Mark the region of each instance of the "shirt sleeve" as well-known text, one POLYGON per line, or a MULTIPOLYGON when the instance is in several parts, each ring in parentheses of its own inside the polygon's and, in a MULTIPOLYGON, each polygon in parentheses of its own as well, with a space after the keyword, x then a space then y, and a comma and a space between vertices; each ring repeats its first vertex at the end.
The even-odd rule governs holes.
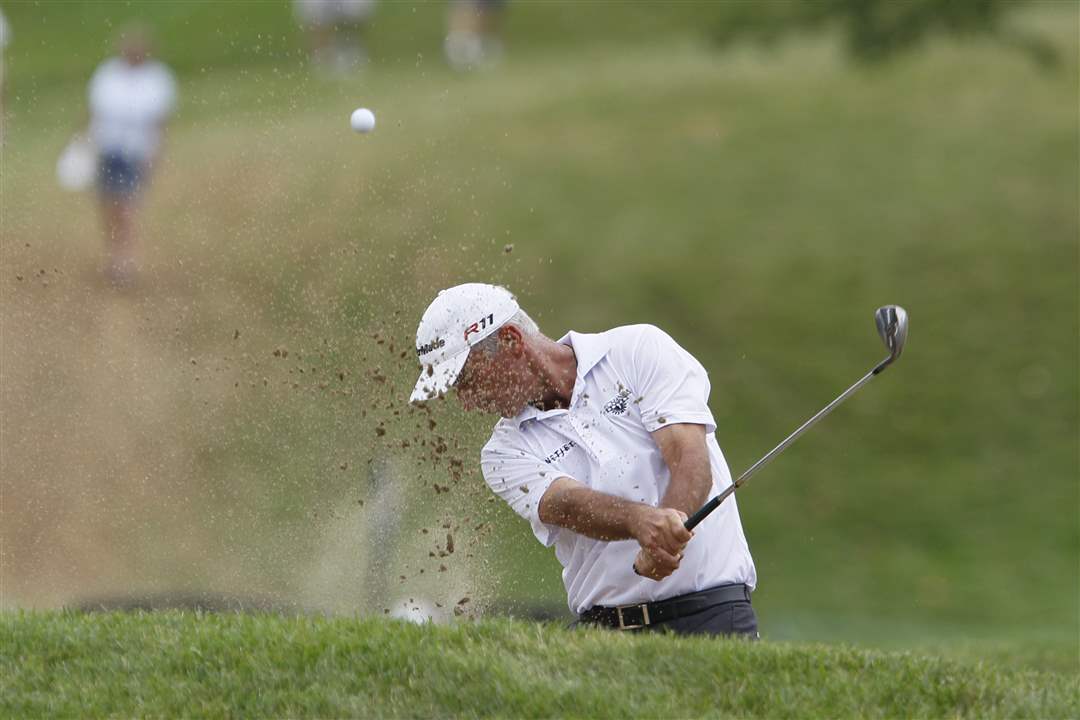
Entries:
POLYGON ((500 447, 494 439, 483 448, 481 455, 481 467, 485 480, 492 491, 510 505, 515 512, 530 523, 533 533, 542 544, 549 548, 555 543, 560 527, 543 523, 539 516, 539 505, 541 499, 554 480, 565 475, 556 471, 541 459, 519 450, 500 447))
POLYGON ((688 423, 704 425, 709 433, 715 432, 716 425, 708 404, 710 385, 707 373, 701 364, 662 330, 653 326, 644 326, 634 342, 631 357, 631 373, 642 422, 650 433, 672 423, 688 423))

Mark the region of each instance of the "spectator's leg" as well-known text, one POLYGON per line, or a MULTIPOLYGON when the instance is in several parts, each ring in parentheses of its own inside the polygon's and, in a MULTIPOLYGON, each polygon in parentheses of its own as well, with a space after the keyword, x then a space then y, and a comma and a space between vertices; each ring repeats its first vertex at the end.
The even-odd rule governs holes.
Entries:
POLYGON ((103 200, 103 213, 108 259, 106 274, 112 283, 120 286, 130 284, 134 279, 136 269, 135 204, 131 198, 106 196, 103 200))
POLYGON ((485 62, 490 64, 496 62, 501 58, 503 50, 501 36, 501 21, 504 4, 501 0, 477 0, 477 31, 482 43, 482 55, 485 62))

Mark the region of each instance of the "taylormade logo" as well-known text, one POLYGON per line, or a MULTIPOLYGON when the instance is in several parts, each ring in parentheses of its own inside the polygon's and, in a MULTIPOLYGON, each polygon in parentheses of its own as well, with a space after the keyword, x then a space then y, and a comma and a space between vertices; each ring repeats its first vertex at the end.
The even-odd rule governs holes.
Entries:
POLYGON ((431 342, 420 346, 416 350, 418 357, 434 351, 445 346, 445 341, 440 338, 436 338, 431 342))

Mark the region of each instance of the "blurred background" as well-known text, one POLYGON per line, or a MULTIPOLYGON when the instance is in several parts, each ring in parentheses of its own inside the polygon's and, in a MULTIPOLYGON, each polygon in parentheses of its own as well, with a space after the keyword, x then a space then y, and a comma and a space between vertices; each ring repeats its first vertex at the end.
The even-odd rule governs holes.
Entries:
POLYGON ((416 410, 405 405, 417 372, 412 340, 419 315, 440 288, 471 280, 506 284, 552 337, 647 321, 662 326, 709 368, 718 439, 736 475, 885 356, 871 321, 874 308, 893 302, 908 308, 912 330, 903 360, 769 466, 740 495, 740 510, 761 580, 754 600, 765 638, 926 649, 1064 669, 1079 667, 1080 525, 1078 203, 1078 4, 1074 2, 593 2, 378 2, 339 9, 284 2, 3 2, 3 146, 0 156, 0 603, 3 609, 195 604, 416 617, 504 613, 569 619, 557 561, 485 487, 476 461, 495 417, 464 416, 453 400, 416 410), (135 89, 151 152, 102 179, 80 169, 77 136, 108 121, 114 87, 135 89), (101 64, 132 45, 142 42, 141 73, 109 86, 101 64), (353 134, 348 116, 361 105, 376 112, 374 132, 353 134))

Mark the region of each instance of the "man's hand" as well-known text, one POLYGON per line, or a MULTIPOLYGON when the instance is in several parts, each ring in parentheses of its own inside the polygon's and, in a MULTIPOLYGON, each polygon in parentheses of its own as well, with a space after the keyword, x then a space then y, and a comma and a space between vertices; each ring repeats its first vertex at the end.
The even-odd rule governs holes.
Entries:
POLYGON ((682 552, 675 556, 671 556, 665 553, 661 559, 657 559, 657 556, 643 549, 640 549, 633 566, 636 573, 641 576, 654 581, 660 581, 672 574, 678 568, 683 556, 682 552))
POLYGON ((684 512, 669 508, 655 508, 644 506, 634 525, 634 534, 641 548, 633 566, 638 574, 658 582, 678 569, 686 545, 693 536, 684 526, 687 516, 684 512))

